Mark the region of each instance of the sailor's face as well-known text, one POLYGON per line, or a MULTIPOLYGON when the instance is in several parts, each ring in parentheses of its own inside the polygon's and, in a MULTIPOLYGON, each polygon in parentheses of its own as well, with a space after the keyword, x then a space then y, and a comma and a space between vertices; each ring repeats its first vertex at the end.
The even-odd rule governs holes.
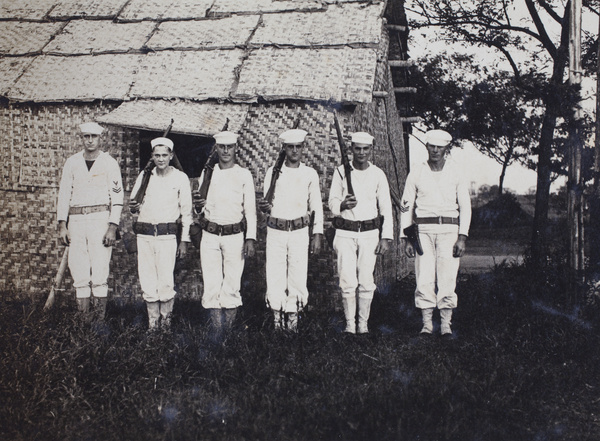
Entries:
POLYGON ((164 170, 168 167, 170 162, 173 157, 173 154, 169 148, 165 146, 159 145, 153 148, 152 158, 156 166, 160 170, 164 170))
POLYGON ((229 163, 233 161, 235 157, 236 144, 217 144, 216 147, 218 156, 220 162, 225 163, 229 163))
POLYGON ((81 135, 82 140, 84 147, 85 150, 89 153, 95 152, 100 146, 101 136, 99 135, 86 133, 81 135))
POLYGON ((354 143, 352 144, 353 160, 358 164, 365 164, 369 159, 371 152, 372 145, 368 144, 364 144, 354 143))
POLYGON ((448 146, 441 146, 435 145, 428 143, 426 146, 428 153, 429 157, 429 161, 436 163, 442 161, 445 157, 446 153, 448 149, 448 146))
POLYGON ((291 163, 297 163, 301 160, 303 149, 303 143, 299 144, 285 144, 286 159, 291 163))

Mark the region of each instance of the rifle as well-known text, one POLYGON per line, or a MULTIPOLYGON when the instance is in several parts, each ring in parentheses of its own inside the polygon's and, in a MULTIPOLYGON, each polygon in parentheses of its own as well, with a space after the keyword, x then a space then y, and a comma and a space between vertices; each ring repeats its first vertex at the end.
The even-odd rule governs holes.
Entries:
MULTIPOLYGON (((136 195, 132 197, 132 201, 138 203, 142 203, 148 186, 152 171, 155 167, 155 163, 151 158, 146 165, 143 170, 143 176, 141 184, 136 195)), ((163 135, 163 137, 167 137, 171 130, 174 122, 172 118, 169 126, 168 126, 163 135)), ((182 170, 182 167, 176 155, 174 155, 173 162, 175 167, 182 170)))
POLYGON ((341 156, 348 188, 348 192, 350 195, 354 195, 354 192, 351 180, 351 173, 352 167, 351 167, 347 152, 348 149, 344 140, 340 125, 337 114, 337 113, 334 109, 333 111, 335 128, 337 133, 338 142, 340 147, 341 156))
MULTIPOLYGON (((197 194, 197 198, 206 200, 214 169, 219 160, 215 143, 211 150, 201 173, 203 174, 203 179, 197 194)), ((192 242, 196 248, 199 248, 202 235, 202 229, 198 223, 194 222, 190 228, 190 237, 192 242)), ((229 119, 228 117, 221 131, 226 131, 229 123, 229 119)))
POLYGON ((59 288, 63 280, 65 272, 67 267, 68 259, 69 247, 67 246, 64 251, 59 266, 55 279, 47 299, 43 308, 46 311, 50 309, 53 305, 55 300, 55 293, 59 288))
MULTIPOLYGON (((274 193, 277 181, 281 172, 282 167, 285 160, 286 156, 285 146, 283 146, 280 151, 277 158, 273 168, 272 178, 270 184, 269 188, 265 196, 265 200, 271 204, 273 203, 274 193)), ((297 129, 299 125, 300 121, 299 115, 294 124, 292 129, 297 129)))
MULTIPOLYGON (((206 199, 215 165, 216 165, 219 161, 215 144, 212 148, 210 153, 204 166, 202 172, 204 174, 202 182, 199 189, 199 199, 206 199)), ((229 118, 227 118, 225 123, 221 131, 226 131, 229 123, 229 118)))

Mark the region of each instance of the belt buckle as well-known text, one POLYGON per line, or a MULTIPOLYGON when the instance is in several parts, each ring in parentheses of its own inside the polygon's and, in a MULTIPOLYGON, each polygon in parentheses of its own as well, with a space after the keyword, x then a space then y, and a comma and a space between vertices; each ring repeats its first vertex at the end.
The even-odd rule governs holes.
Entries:
POLYGON ((443 224, 443 220, 442 216, 439 216, 438 219, 438 224, 441 225, 443 224))
POLYGON ((82 214, 86 215, 89 214, 89 210, 88 212, 89 207, 88 206, 84 206, 83 208, 82 206, 82 214))
POLYGON ((154 234, 155 238, 158 234, 158 225, 156 224, 151 225, 153 226, 154 234))

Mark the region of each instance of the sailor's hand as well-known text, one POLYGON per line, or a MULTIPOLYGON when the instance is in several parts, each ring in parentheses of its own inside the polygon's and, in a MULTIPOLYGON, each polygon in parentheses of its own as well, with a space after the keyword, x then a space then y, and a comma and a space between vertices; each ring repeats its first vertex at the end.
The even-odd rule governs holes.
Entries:
POLYGON ((255 243, 254 239, 246 239, 244 245, 243 254, 244 252, 244 257, 252 258, 255 254, 255 243))
POLYGON ((414 258, 415 256, 415 252, 414 247, 407 238, 402 238, 401 240, 404 250, 406 256, 410 258, 414 258))
POLYGON ((201 212, 203 209, 206 203, 206 199, 202 198, 201 198, 199 194, 194 194, 193 199, 194 207, 197 212, 201 212))
POLYGON ((375 254, 380 255, 386 254, 388 251, 390 247, 391 241, 391 239, 380 239, 378 244, 375 250, 375 254))
POLYGON ((178 258, 183 258, 187 255, 188 243, 189 242, 181 241, 178 247, 177 253, 176 256, 178 258))
POLYGON ((108 228, 103 238, 102 242, 105 247, 112 247, 116 242, 116 237, 117 225, 111 223, 108 228))
POLYGON ((257 204, 260 210, 264 213, 270 213, 270 212, 272 208, 272 204, 270 203, 265 199, 261 199, 257 201, 257 204))
POLYGON ((466 236, 461 234, 458 238, 456 243, 454 244, 453 249, 453 257, 458 258, 463 256, 466 249, 466 236))
POLYGON ((59 236, 62 244, 66 246, 70 246, 70 234, 67 228, 66 223, 65 221, 60 221, 59 224, 59 236))
POLYGON ((347 195, 345 199, 342 202, 340 206, 340 211, 342 211, 350 209, 350 210, 357 206, 357 202, 356 197, 353 195, 347 195))
POLYGON ((310 254, 319 254, 321 250, 322 246, 322 241, 323 235, 321 234, 313 234, 310 245, 310 254))

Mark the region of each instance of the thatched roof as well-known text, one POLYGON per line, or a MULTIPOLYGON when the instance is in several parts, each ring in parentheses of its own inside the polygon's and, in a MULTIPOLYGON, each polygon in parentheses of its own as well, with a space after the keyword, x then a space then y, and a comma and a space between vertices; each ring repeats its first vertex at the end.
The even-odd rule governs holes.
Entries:
POLYGON ((0 95, 12 101, 46 103, 103 100, 130 101, 151 100, 145 106, 157 105, 163 100, 187 100, 192 103, 210 100, 214 103, 247 103, 261 100, 293 99, 358 104, 371 102, 382 31, 383 1, 231 0, 0 0, 0 95))

